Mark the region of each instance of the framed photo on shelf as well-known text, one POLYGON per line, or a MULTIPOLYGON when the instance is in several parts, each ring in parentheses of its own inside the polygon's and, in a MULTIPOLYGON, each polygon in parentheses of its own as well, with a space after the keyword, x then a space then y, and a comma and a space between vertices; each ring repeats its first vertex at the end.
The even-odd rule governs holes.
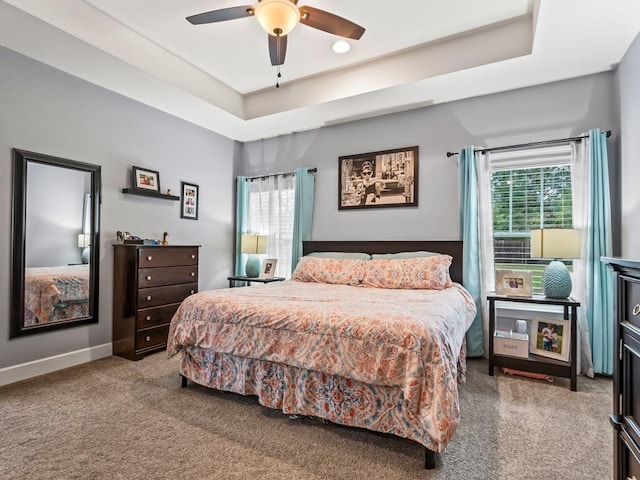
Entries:
POLYGON ((534 317, 532 320, 530 340, 530 353, 567 362, 569 361, 569 357, 571 340, 571 323, 569 320, 550 318, 544 318, 534 317))
POLYGON ((274 278, 275 274, 275 271, 277 263, 277 259, 268 258, 263 260, 259 278, 267 279, 274 278))
POLYGON ((342 156, 338 157, 338 210, 391 207, 418 207, 418 146, 367 153, 342 156))
POLYGON ((160 193, 160 186, 159 173, 160 172, 144 168, 133 166, 132 169, 132 186, 133 190, 144 191, 152 191, 160 193))
POLYGON ((496 270, 495 275, 495 290, 498 295, 512 296, 531 297, 532 295, 532 275, 531 271, 521 270, 496 270))
POLYGON ((181 181, 181 218, 196 220, 198 220, 199 187, 198 185, 181 181))

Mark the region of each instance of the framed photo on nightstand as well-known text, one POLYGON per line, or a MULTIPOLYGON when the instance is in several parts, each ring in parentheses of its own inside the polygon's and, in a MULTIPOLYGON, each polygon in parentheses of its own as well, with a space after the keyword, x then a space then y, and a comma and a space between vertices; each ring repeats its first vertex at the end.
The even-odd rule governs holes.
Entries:
POLYGON ((495 290, 498 295, 529 297, 532 297, 532 290, 531 271, 519 270, 496 270, 495 275, 495 290))
POLYGON ((530 353, 567 362, 569 361, 569 356, 571 340, 571 321, 562 319, 533 317, 532 322, 530 340, 530 353))
POLYGON ((269 279, 274 277, 277 263, 277 259, 268 258, 263 260, 259 278, 269 279))

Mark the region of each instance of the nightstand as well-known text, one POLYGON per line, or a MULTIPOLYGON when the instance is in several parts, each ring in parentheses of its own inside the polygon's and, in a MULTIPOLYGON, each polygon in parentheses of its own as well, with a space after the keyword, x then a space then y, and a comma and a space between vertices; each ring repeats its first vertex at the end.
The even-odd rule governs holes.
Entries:
MULTIPOLYGON (((571 391, 577 391, 577 309, 581 304, 571 298, 561 299, 552 299, 542 295, 534 295, 530 297, 520 297, 496 295, 488 295, 489 307, 489 330, 491 337, 489 341, 489 375, 494 376, 494 367, 500 367, 560 377, 569 378, 571 391), (525 303, 539 305, 554 305, 563 307, 563 318, 570 321, 571 331, 569 358, 568 362, 529 353, 528 358, 523 358, 494 354, 494 333, 496 329, 496 301, 502 302, 525 303)), ((529 332, 530 336, 538 332, 529 332)))
POLYGON ((229 286, 230 288, 234 287, 236 282, 244 282, 250 285, 252 282, 261 283, 265 283, 263 284, 274 282, 284 281, 285 279, 284 277, 262 278, 257 277, 237 276, 231 276, 227 278, 229 281, 229 286))

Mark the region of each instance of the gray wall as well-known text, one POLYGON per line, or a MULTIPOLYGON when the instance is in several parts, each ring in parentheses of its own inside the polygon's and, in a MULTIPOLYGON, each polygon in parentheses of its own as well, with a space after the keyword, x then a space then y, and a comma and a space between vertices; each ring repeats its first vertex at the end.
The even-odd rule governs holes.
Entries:
POLYGON ((491 147, 575 136, 596 127, 614 132, 609 144, 609 155, 615 170, 617 159, 618 111, 614 76, 611 72, 424 108, 416 110, 244 144, 243 175, 289 171, 297 166, 318 167, 312 236, 315 240, 332 239, 459 239, 457 156, 448 158, 445 153, 471 145, 491 147), (419 206, 415 208, 398 208, 338 211, 338 156, 362 153, 419 145, 419 206))
POLYGON ((620 145, 621 158, 620 171, 621 218, 622 256, 627 258, 640 259, 640 198, 640 135, 640 82, 640 36, 638 36, 626 53, 618 68, 618 72, 620 104, 620 122, 621 126, 620 145))
POLYGON ((200 271, 200 290, 224 287, 232 265, 233 176, 236 147, 233 141, 73 77, 6 49, 0 48, 0 210, 0 265, 0 368, 74 351, 111 342, 112 286, 112 247, 116 230, 124 230, 148 238, 161 238, 163 231, 168 231, 170 244, 201 244, 200 271), (100 322, 94 325, 9 340, 9 270, 11 249, 12 147, 102 166, 103 191, 100 256, 100 322), (162 190, 170 189, 178 195, 181 179, 200 185, 199 221, 180 219, 179 202, 123 195, 122 187, 130 187, 131 165, 141 166, 159 171, 162 190))

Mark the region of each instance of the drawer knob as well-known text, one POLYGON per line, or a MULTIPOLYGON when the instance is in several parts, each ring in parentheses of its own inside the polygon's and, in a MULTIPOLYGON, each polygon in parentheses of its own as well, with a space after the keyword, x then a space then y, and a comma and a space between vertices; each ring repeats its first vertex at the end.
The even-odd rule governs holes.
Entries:
POLYGON ((191 257, 193 259, 197 258, 196 257, 195 254, 192 254, 191 257))
POLYGON ((151 297, 153 296, 149 295, 145 298, 149 301, 153 298, 151 297))
POLYGON ((147 315, 146 318, 147 321, 150 321, 151 320, 151 316, 149 315, 147 315))
POLYGON ((195 277, 195 272, 192 272, 190 273, 191 277, 195 277))
POLYGON ((151 338, 150 336, 146 336, 145 340, 148 342, 152 339, 151 338))
POLYGON ((150 281, 152 278, 149 274, 146 278, 146 280, 150 281))
POLYGON ((633 315, 636 316, 640 314, 640 304, 636 304, 633 309, 633 315))
POLYGON ((190 293, 193 294, 196 292, 193 290, 191 290, 190 293))
POLYGON ((148 255, 147 258, 148 261, 151 261, 153 257, 150 255, 148 255))

